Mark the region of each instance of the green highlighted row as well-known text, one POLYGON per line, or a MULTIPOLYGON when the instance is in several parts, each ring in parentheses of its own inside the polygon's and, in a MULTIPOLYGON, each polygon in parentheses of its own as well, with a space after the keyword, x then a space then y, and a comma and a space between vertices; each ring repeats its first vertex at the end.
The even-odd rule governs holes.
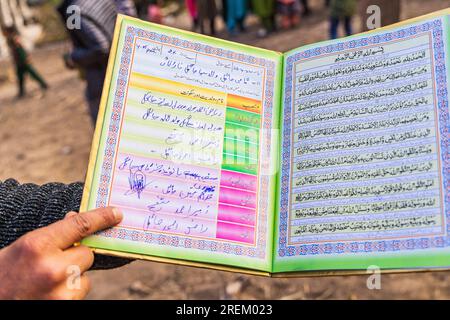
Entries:
POLYGON ((241 125, 247 127, 249 127, 259 129, 260 127, 261 120, 261 116, 258 114, 253 113, 229 107, 227 107, 226 112, 226 122, 241 125))
POLYGON ((260 126, 261 116, 256 114, 233 108, 228 107, 226 111, 226 116, 223 152, 223 158, 222 169, 249 174, 256 175, 258 172, 259 156, 259 146, 260 126))

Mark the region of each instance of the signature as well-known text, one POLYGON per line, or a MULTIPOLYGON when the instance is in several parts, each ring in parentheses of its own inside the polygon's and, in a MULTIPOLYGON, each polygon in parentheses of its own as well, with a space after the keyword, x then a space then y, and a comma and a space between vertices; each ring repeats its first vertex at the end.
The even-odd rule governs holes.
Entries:
POLYGON ((129 175, 128 179, 129 185, 129 190, 126 191, 125 195, 130 195, 137 194, 138 199, 140 199, 142 193, 148 185, 152 183, 154 181, 151 181, 147 183, 147 179, 146 176, 140 168, 134 169, 129 168, 129 175))

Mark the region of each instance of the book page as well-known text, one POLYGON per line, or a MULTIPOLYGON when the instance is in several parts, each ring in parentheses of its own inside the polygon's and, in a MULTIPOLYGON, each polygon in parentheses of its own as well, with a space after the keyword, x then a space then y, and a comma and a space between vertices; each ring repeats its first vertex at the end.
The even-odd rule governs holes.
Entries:
POLYGON ((274 163, 278 150, 272 143, 277 128, 281 54, 231 43, 139 21, 122 18, 110 86, 97 130, 100 134, 91 159, 91 169, 87 178, 91 188, 85 195, 84 210, 106 206, 116 206, 124 211, 124 220, 119 226, 84 240, 84 244, 97 248, 147 255, 230 265, 269 271, 271 267, 274 195, 274 163))
POLYGON ((450 266, 448 227, 449 204, 448 185, 449 164, 448 159, 448 83, 447 18, 445 17, 321 44, 287 53, 285 67, 285 89, 282 136, 282 167, 280 187, 280 210, 277 228, 276 271, 332 269, 365 269, 372 265, 382 268, 404 268, 450 266))

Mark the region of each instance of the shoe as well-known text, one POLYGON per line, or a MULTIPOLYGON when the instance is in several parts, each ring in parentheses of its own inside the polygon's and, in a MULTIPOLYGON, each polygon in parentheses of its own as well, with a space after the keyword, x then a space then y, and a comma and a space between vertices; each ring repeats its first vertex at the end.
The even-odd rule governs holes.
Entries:
POLYGON ((268 33, 267 29, 263 28, 261 28, 257 31, 257 35, 259 38, 263 38, 267 36, 268 34, 268 33))
POLYGON ((40 100, 44 98, 46 95, 46 90, 41 90, 36 96, 36 98, 40 100))
POLYGON ((13 99, 17 101, 18 100, 22 100, 26 98, 26 94, 19 94, 13 99))

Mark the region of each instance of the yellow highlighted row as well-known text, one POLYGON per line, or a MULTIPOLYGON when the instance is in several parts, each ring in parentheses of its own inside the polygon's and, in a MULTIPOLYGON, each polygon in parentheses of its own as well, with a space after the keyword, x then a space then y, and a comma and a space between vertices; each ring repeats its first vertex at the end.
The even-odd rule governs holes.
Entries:
POLYGON ((227 96, 227 106, 243 110, 260 114, 262 108, 261 101, 256 100, 240 96, 229 94, 227 96))
POLYGON ((262 106, 261 101, 256 100, 235 95, 196 86, 189 85, 174 81, 146 75, 135 72, 133 72, 130 81, 130 86, 141 89, 150 91, 154 91, 203 102, 213 103, 218 105, 227 106, 260 114, 262 106))

